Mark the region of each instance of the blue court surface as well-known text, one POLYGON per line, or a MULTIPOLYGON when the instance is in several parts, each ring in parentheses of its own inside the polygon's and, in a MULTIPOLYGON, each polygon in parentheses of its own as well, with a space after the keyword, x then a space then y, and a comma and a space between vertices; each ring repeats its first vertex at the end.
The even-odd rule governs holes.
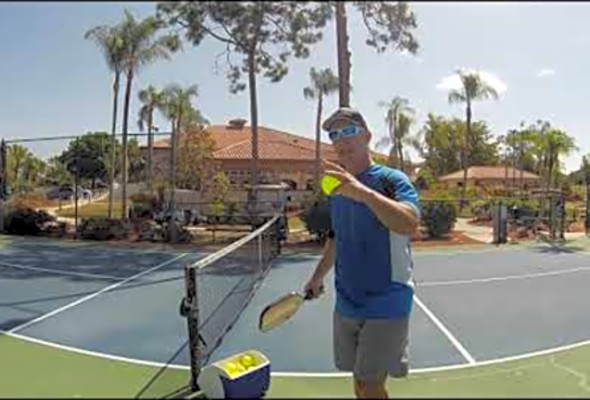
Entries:
MULTIPOLYGON (((167 363, 178 350, 182 349, 172 364, 188 367, 187 330, 186 319, 180 316, 178 309, 184 293, 184 266, 206 256, 198 252, 129 250, 92 244, 63 245, 52 241, 6 240, 0 248, 0 330, 75 349, 153 363, 167 363)), ((538 244, 526 246, 486 247, 479 249, 415 251, 416 294, 410 328, 411 369, 416 370, 432 369, 516 357, 590 340, 590 315, 587 310, 587 298, 590 287, 590 253, 538 244)), ((334 303, 333 274, 328 275, 326 293, 322 298, 305 304, 291 321, 272 331, 263 334, 257 328, 259 314, 265 306, 288 292, 301 290, 319 260, 319 255, 307 253, 290 253, 275 260, 269 273, 259 286, 248 306, 211 357, 212 361, 249 349, 258 349, 271 359, 274 372, 320 374, 334 373, 332 346, 332 312, 334 303)), ((239 277, 218 274, 204 277, 199 284, 199 300, 205 314, 222 313, 239 306, 239 299, 225 304, 226 309, 213 310, 210 299, 225 295, 239 277)))

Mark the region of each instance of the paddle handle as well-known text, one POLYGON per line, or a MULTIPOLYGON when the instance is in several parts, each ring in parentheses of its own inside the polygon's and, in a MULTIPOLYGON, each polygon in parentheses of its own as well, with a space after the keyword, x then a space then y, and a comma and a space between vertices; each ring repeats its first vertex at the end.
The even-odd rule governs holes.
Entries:
MULTIPOLYGON (((313 296, 313 295, 312 291, 308 289, 308 291, 307 289, 304 296, 304 300, 311 300, 313 296)), ((320 294, 324 292, 324 287, 323 284, 320 288, 320 294)))

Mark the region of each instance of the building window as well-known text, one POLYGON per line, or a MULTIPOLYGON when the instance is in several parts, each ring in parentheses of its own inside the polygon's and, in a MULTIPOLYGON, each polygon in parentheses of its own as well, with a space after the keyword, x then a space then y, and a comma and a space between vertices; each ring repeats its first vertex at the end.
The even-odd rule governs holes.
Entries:
POLYGON ((229 175, 229 179, 230 185, 237 185, 239 181, 239 171, 234 170, 230 170, 228 174, 229 175))

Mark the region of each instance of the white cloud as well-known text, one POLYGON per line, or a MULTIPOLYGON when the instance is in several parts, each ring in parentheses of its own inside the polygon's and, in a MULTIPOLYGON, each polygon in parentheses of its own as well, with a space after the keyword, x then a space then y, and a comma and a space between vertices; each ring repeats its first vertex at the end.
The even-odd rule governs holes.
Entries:
MULTIPOLYGON (((479 74, 482 79, 486 82, 498 92, 499 95, 507 91, 507 86, 502 80, 492 73, 487 71, 479 70, 465 69, 461 69, 467 72, 474 72, 479 74)), ((436 86, 437 89, 445 90, 456 89, 460 89, 462 85, 459 75, 456 73, 442 79, 436 86)))
POLYGON ((555 75, 556 71, 554 69, 546 68, 545 68, 540 70, 536 73, 537 78, 538 77, 542 77, 555 75))

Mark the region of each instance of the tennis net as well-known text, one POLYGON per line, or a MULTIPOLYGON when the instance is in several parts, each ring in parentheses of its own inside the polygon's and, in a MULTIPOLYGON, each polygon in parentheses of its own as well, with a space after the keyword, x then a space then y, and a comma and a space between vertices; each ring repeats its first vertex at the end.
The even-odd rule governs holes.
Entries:
POLYGON ((158 371, 136 397, 143 398, 181 397, 189 393, 199 392, 197 381, 201 369, 209 360, 214 350, 220 346, 223 339, 232 328, 248 304, 259 285, 270 269, 271 263, 280 251, 280 242, 282 225, 281 216, 276 215, 252 232, 228 246, 195 262, 184 267, 185 293, 180 305, 180 314, 187 319, 188 331, 188 341, 181 346, 167 363, 158 371), (177 368, 178 362, 186 356, 187 347, 190 361, 190 376, 187 383, 186 370, 182 371, 177 368), (179 382, 184 379, 184 386, 179 389, 179 382))

